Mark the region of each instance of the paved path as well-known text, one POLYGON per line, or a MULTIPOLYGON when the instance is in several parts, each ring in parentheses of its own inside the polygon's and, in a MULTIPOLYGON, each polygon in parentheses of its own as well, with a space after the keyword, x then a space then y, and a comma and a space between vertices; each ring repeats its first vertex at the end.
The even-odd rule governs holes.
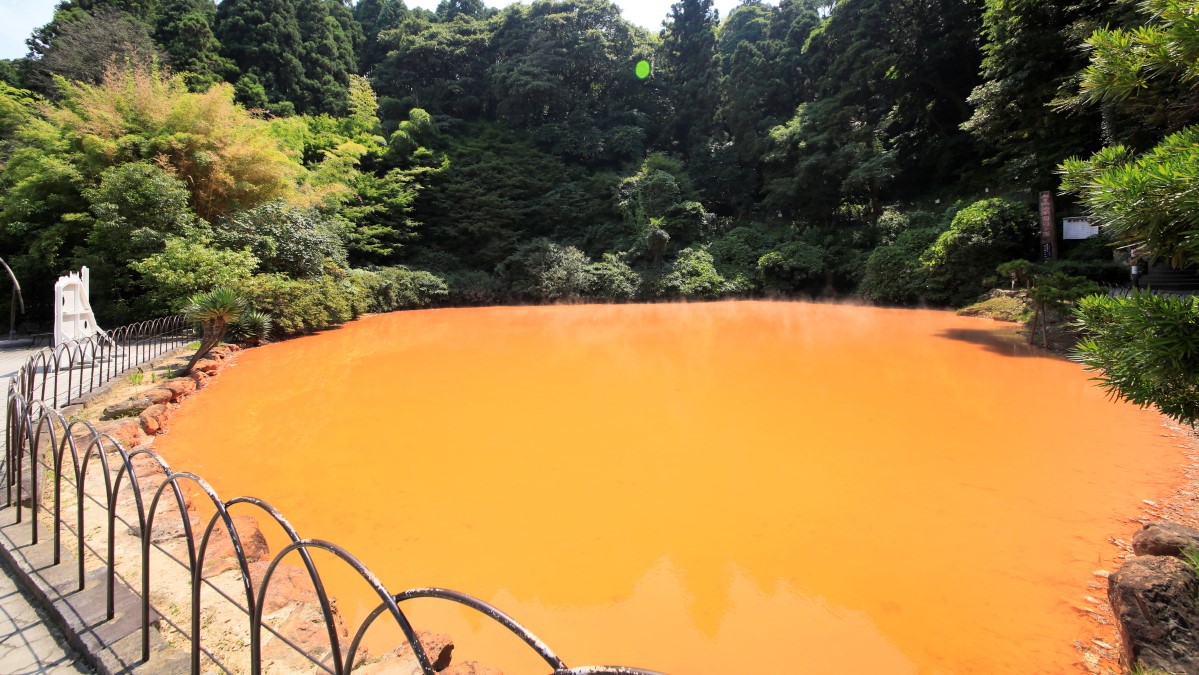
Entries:
MULTIPOLYGON (((46 618, 16 584, 8 567, 0 563, 0 673, 11 675, 32 675, 36 673, 90 673, 86 667, 76 664, 77 659, 65 645, 59 633, 47 623, 46 618)), ((36 350, 32 348, 0 350, 0 392, 7 393, 9 382, 30 355, 36 350)), ((6 427, 6 415, 0 415, 0 434, 6 427)))
POLYGON ((77 663, 77 658, 65 645, 60 634, 47 621, 43 613, 38 610, 15 583, 8 568, 0 563, 0 624, 0 673, 11 675, 31 675, 37 673, 64 674, 69 673, 90 673, 86 666, 77 663))

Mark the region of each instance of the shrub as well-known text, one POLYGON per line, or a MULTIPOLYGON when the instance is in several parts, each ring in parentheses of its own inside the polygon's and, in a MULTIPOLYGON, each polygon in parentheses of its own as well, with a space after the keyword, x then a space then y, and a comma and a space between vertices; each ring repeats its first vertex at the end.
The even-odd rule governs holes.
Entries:
POLYGON ((758 271, 758 261, 779 242, 779 236, 773 233, 768 233, 752 227, 738 227, 728 231, 710 244, 708 250, 712 254, 717 270, 727 279, 731 279, 738 291, 749 291, 758 289, 761 285, 761 277, 758 271))
POLYGON ((1071 357, 1097 374, 1096 378, 1104 388, 1115 396, 1139 405, 1152 405, 1179 422, 1193 425, 1199 422, 1199 297, 1176 298, 1147 293, 1137 293, 1129 298, 1118 299, 1098 294, 1080 300, 1075 311, 1077 323, 1086 333, 1071 357))
POLYGON ((258 263, 257 258, 247 250, 235 251, 213 248, 206 237, 196 233, 186 238, 174 237, 168 238, 162 251, 130 264, 141 275, 143 282, 148 288, 144 298, 151 315, 162 315, 180 311, 186 306, 191 296, 221 286, 238 287, 252 275, 258 263))
POLYGON ((511 295, 522 299, 545 300, 575 299, 586 296, 590 292, 593 281, 589 261, 583 252, 573 247, 564 247, 548 239, 539 238, 521 247, 497 268, 497 275, 507 281, 511 295))
POLYGON ((502 300, 503 290, 502 282, 486 272, 478 270, 464 270, 447 276, 449 287, 449 299, 453 304, 476 305, 493 304, 502 300))
POLYGON ((1036 249, 1037 227, 1033 212, 1024 205, 1002 198, 991 198, 971 204, 956 214, 948 230, 942 233, 921 258, 931 277, 929 300, 956 305, 970 303, 985 291, 985 280, 992 277, 997 266, 1006 261, 1034 255, 1036 249))
POLYGON ((273 328, 273 322, 269 314, 256 310, 251 309, 244 312, 234 321, 229 324, 228 339, 252 345, 259 345, 268 341, 273 328))
POLYGON ((590 265, 588 270, 592 278, 592 286, 589 293, 596 297, 613 300, 629 300, 637 296, 642 284, 641 276, 634 270, 620 257, 612 253, 604 253, 601 260, 590 265))
POLYGON ((219 241, 227 247, 237 249, 248 248, 258 257, 262 272, 286 274, 293 277, 315 277, 321 274, 327 261, 342 267, 346 265, 346 252, 341 235, 343 223, 314 209, 289 206, 281 201, 274 201, 238 213, 224 220, 219 231, 219 241))
POLYGON ((427 271, 410 269, 402 266, 383 268, 374 271, 379 277, 381 282, 375 293, 375 311, 385 312, 398 310, 428 307, 444 300, 449 296, 449 288, 445 279, 427 271))
POLYGON ((793 292, 799 290, 813 281, 821 279, 826 270, 825 250, 821 247, 802 242, 789 242, 759 258, 756 267, 766 289, 779 292, 793 292))
POLYGON ((859 294, 871 301, 890 304, 912 304, 922 301, 928 292, 930 277, 928 271, 921 262, 921 256, 937 239, 942 231, 938 228, 923 228, 902 231, 893 244, 879 247, 871 253, 865 264, 865 276, 859 287, 859 294))
POLYGON ((282 337, 303 334, 326 329, 354 318, 353 294, 351 284, 330 274, 304 279, 292 279, 280 274, 258 274, 242 282, 240 289, 255 310, 273 312, 275 336, 282 337))
POLYGON ((727 291, 726 281, 716 269, 712 256, 704 246, 694 245, 680 252, 677 258, 665 274, 657 280, 657 290, 660 295, 680 295, 684 297, 711 298, 718 297, 727 291))

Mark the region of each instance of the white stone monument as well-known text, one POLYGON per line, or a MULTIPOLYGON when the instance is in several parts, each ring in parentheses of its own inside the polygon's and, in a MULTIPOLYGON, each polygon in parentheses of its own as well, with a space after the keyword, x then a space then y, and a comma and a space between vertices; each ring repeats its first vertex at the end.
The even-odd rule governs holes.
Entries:
POLYGON ((82 340, 98 334, 106 336, 97 324, 89 299, 89 269, 84 265, 78 274, 73 272, 59 279, 55 285, 54 303, 56 308, 53 339, 53 345, 56 347, 72 340, 82 340))

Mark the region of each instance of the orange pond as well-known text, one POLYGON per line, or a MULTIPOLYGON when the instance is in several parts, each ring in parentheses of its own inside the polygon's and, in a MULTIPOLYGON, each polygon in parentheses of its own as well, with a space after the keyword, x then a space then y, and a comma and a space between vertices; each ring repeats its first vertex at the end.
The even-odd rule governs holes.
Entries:
MULTIPOLYGON (((452 587, 494 603, 545 639, 570 666, 617 663, 677 673, 1019 673, 1072 671, 1079 658, 1071 644, 1097 634, 1080 612, 1094 570, 1116 565, 1108 536, 1128 537, 1142 499, 1161 498, 1182 482, 1180 442, 1149 412, 1109 401, 1078 365, 1025 348, 1006 325, 947 313, 817 304, 736 302, 715 304, 464 309, 374 315, 332 332, 250 350, 179 413, 157 446, 176 468, 200 472, 227 498, 252 493, 280 507, 303 536, 333 540, 358 555, 393 591, 420 586, 452 587)), ((494 664, 510 675, 549 670, 492 625, 435 604, 413 606, 416 626, 453 634, 457 657, 494 664)), ((339 592, 342 611, 354 619, 367 611, 368 595, 356 587, 339 592)))

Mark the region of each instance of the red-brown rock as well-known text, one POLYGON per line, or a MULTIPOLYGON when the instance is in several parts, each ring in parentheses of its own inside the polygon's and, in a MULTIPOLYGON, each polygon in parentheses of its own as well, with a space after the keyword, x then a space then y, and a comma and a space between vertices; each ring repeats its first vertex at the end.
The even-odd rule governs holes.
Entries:
MULTIPOLYGON (((231 537, 226 533, 224 522, 218 521, 210 538, 205 555, 204 574, 216 575, 232 569, 239 569, 239 564, 231 537)), ((269 547, 256 519, 250 516, 241 515, 231 517, 247 562, 251 563, 265 560, 269 555, 269 547)), ((195 536, 202 537, 203 531, 198 531, 195 536)))
POLYGON ((174 394, 170 390, 160 387, 144 392, 141 396, 151 401, 153 405, 170 403, 174 398, 174 394))
POLYGON ((214 374, 220 370, 220 363, 216 360, 208 358, 204 358, 196 363, 193 369, 203 372, 210 375, 214 374))
POLYGON ((194 370, 187 376, 196 382, 197 388, 201 389, 208 385, 209 375, 199 370, 194 370))
POLYGON ((1194 549, 1199 550, 1199 530, 1175 523, 1164 521, 1145 524, 1141 530, 1134 534, 1132 541, 1133 550, 1138 555, 1181 556, 1186 549, 1194 549))
POLYGON ((1166 556, 1141 556, 1127 561, 1109 579, 1108 597, 1119 628, 1125 662, 1171 673, 1199 673, 1199 577, 1178 558, 1166 556))
POLYGON ((453 665, 446 669, 441 671, 441 675, 503 675, 502 671, 496 667, 478 663, 477 661, 467 661, 462 663, 453 665))
POLYGON ((143 431, 149 435, 155 435, 165 431, 167 421, 170 417, 171 411, 166 405, 152 405, 139 415, 139 420, 143 431))
MULTIPOLYGON (((323 662, 331 654, 331 648, 327 624, 307 573, 302 567, 281 564, 273 573, 264 605, 264 623, 275 629, 312 658, 323 662)), ((311 663, 289 646, 264 631, 263 657, 274 663, 278 672, 309 670, 311 663)), ((334 600, 330 599, 334 628, 344 647, 348 638, 348 630, 334 600)), ((250 564, 250 574, 253 588, 258 591, 269 562, 262 561, 250 564)))
MULTIPOLYGON (((293 603, 317 603, 317 597, 311 581, 305 569, 290 565, 280 565, 272 575, 269 588, 264 603, 264 615, 270 615, 293 603)), ((257 594, 270 561, 255 562, 250 567, 252 586, 257 594)))
MULTIPOLYGON (((145 442, 146 438, 142 430, 139 420, 134 418, 126 418, 105 422, 101 422, 95 425, 97 433, 109 435, 126 449, 131 449, 145 442)), ((76 427, 75 442, 77 450, 82 453, 93 439, 92 434, 83 426, 76 427)), ((110 452, 114 450, 106 442, 105 449, 110 452)))
POLYGON ((196 382, 190 378, 184 377, 172 379, 163 384, 163 388, 172 392, 173 397, 173 401, 177 402, 184 398, 193 394, 196 390, 196 382))
MULTIPOLYGON (((358 668, 353 672, 367 675, 420 675, 421 669, 410 645, 405 643, 390 652, 378 661, 358 668)), ((450 667, 454 645, 451 637, 445 634, 418 631, 417 636, 434 670, 441 673, 450 667)))

